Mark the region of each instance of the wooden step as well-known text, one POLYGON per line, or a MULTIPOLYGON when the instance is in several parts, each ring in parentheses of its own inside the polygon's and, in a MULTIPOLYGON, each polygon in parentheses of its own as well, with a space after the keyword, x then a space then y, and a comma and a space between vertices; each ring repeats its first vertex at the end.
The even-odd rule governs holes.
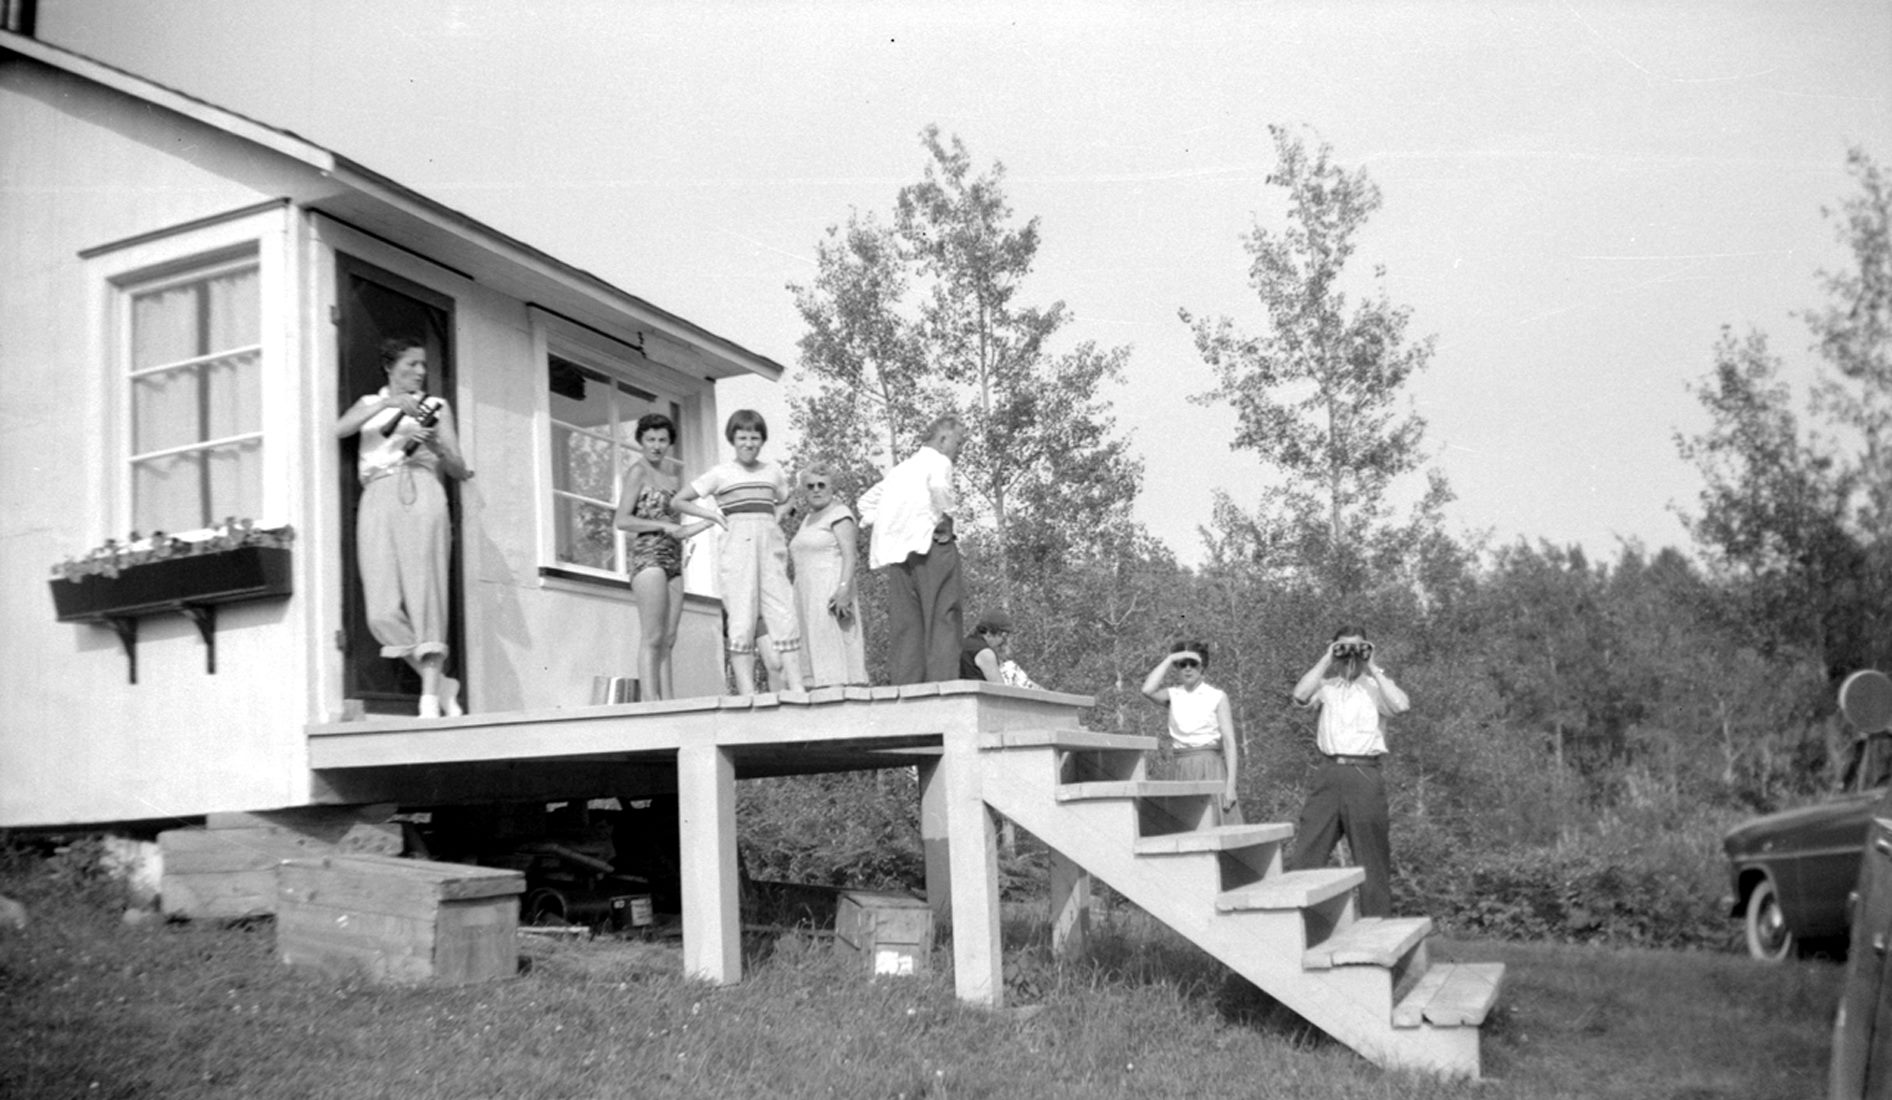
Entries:
POLYGON ((1505 969, 1503 963, 1440 963, 1433 966, 1395 1007, 1393 1017, 1394 1027, 1412 1028, 1427 1024, 1439 1027, 1476 1027, 1482 1024, 1498 997, 1505 969))
POLYGON ((1306 909, 1337 897, 1364 883, 1366 872, 1356 867, 1293 871, 1271 876, 1263 881, 1218 895, 1215 906, 1218 911, 1306 909))
POLYGON ((1293 835, 1294 826, 1285 822, 1218 826, 1196 831, 1149 836, 1137 840, 1133 849, 1137 855, 1155 855, 1210 851, 1231 851, 1258 845, 1286 840, 1293 835))
POLYGON ((1361 918, 1337 930, 1324 941, 1304 952, 1303 965, 1310 970, 1323 970, 1346 965, 1371 965, 1392 968, 1433 931, 1433 922, 1427 917, 1412 918, 1361 918))
POLYGON ((1059 802, 1099 799, 1156 798, 1217 795, 1226 788, 1222 781, 1165 781, 1135 780, 1124 781, 1087 782, 1060 785, 1055 794, 1059 802))
POLYGON ((1155 737, 1103 733, 1073 727, 1061 728, 1013 730, 980 734, 980 749, 993 750, 1040 748, 1051 748, 1063 751, 1119 750, 1141 752, 1155 752, 1161 743, 1155 737))

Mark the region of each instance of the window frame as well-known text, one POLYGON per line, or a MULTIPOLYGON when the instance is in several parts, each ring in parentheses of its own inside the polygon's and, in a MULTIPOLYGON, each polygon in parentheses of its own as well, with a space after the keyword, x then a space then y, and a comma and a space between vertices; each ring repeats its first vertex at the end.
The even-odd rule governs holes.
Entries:
MULTIPOLYGON (((674 453, 684 462, 686 471, 703 469, 696 457, 704 443, 696 438, 694 412, 701 399, 682 378, 635 347, 535 308, 536 331, 534 365, 539 412, 536 450, 541 469, 534 488, 540 520, 539 556, 541 576, 627 588, 631 579, 628 570, 629 537, 614 528, 613 556, 617 569, 604 569, 559 559, 559 498, 592 499, 557 487, 558 472, 553 463, 553 439, 560 426, 601 439, 596 431, 555 419, 552 409, 549 373, 554 356, 650 401, 677 422, 681 445, 674 453)), ((611 446, 624 448, 612 472, 612 500, 603 503, 614 509, 627 462, 636 446, 609 440, 611 446)))
MULTIPOLYGON (((223 440, 202 440, 180 447, 134 453, 137 378, 177 367, 176 363, 138 369, 133 365, 133 298, 166 285, 203 279, 218 271, 253 263, 256 269, 258 418, 256 430, 228 438, 257 438, 259 451, 256 514, 238 517, 266 527, 292 522, 291 464, 296 450, 291 320, 286 297, 291 217, 286 199, 265 203, 81 251, 91 295, 89 327, 94 343, 92 378, 103 423, 93 457, 99 486, 93 511, 97 540, 125 537, 136 525, 134 456, 203 448, 223 440)), ((225 517, 211 517, 210 523, 165 532, 185 539, 208 536, 225 517)))
MULTIPOLYGON (((122 380, 125 386, 127 425, 125 449, 120 452, 121 476, 125 479, 128 514, 138 524, 138 467, 153 460, 188 454, 206 454, 253 441, 256 450, 255 489, 260 503, 267 441, 261 408, 263 339, 260 328, 261 264, 257 250, 245 248, 219 260, 185 268, 154 278, 119 283, 127 317, 122 380), (145 366, 138 366, 133 334, 136 301, 142 296, 205 283, 236 272, 254 272, 259 326, 254 343, 238 345, 145 366), (140 382, 165 375, 196 374, 200 388, 204 383, 204 368, 216 363, 251 356, 258 404, 253 428, 225 435, 206 435, 209 426, 200 420, 191 441, 139 450, 140 382)), ((168 529, 191 531, 209 529, 227 518, 205 513, 201 523, 172 524, 168 529)), ((208 513, 209 501, 200 499, 198 505, 208 513)), ((151 530, 165 529, 154 523, 151 530)))

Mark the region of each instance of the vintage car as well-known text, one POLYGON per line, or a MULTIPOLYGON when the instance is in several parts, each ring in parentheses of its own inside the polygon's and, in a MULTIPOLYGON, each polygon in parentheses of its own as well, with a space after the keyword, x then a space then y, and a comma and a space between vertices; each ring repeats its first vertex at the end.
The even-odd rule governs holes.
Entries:
POLYGON ((1876 714, 1883 694, 1892 692, 1892 682, 1878 672, 1861 672, 1849 677, 1842 689, 1842 709, 1862 735, 1853 745, 1839 795, 1826 801, 1752 819, 1730 830, 1723 839, 1733 889, 1731 915, 1744 918, 1746 946, 1753 957, 1779 961, 1795 953, 1796 945, 1817 941, 1843 942, 1849 927, 1849 897, 1857 884, 1873 808, 1892 783, 1892 736, 1877 719, 1853 720, 1853 713, 1876 714), (1862 713, 1861 698, 1870 701, 1862 713))

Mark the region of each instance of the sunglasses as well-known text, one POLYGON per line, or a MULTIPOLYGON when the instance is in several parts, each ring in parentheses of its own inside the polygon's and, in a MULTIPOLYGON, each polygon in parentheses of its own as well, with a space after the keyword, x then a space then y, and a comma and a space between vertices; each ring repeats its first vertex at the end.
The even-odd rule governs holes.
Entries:
POLYGON ((830 481, 821 480, 805 481, 803 485, 804 490, 812 492, 827 489, 830 485, 830 481))
POLYGON ((1201 662, 1194 658, 1182 658, 1174 661, 1174 667, 1181 669, 1192 669, 1201 667, 1201 662))

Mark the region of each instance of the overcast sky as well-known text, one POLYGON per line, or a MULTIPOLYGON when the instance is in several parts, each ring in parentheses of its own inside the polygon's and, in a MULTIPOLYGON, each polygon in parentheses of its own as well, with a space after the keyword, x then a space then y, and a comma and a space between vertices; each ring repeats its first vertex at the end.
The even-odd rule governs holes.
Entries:
MULTIPOLYGON (((1186 560, 1196 560, 1215 486, 1251 504, 1264 473, 1252 454, 1230 452, 1234 414, 1187 401, 1211 383, 1177 307, 1262 327, 1240 239, 1255 220, 1281 225, 1267 124, 1307 125, 1382 188, 1385 206, 1363 232, 1359 265, 1384 264, 1390 297, 1413 309, 1412 333, 1438 337, 1433 366, 1409 386, 1434 458, 1460 496, 1447 515, 1454 530, 1573 543, 1609 558, 1623 540, 1686 545, 1671 505, 1692 507, 1700 484, 1671 441, 1705 422, 1684 385, 1706 373, 1720 325, 1765 329, 1802 383, 1814 370, 1805 327, 1792 313, 1819 303, 1815 272, 1848 262, 1821 212, 1854 192, 1842 162, 1849 144, 1892 162, 1892 2, 1864 2, 1142 3, 1052 4, 473 2, 362 0, 40 0, 38 36, 317 142, 794 368, 801 326, 785 284, 812 279, 814 244, 852 208, 884 214, 927 162, 917 135, 930 122, 963 139, 979 165, 1003 162, 1014 212, 1041 219, 1042 248, 1024 300, 1070 307, 1065 347, 1085 339, 1134 349, 1117 416, 1148 464, 1138 515, 1186 560)), ((786 425, 781 386, 724 386, 723 408, 752 404, 786 425)))

